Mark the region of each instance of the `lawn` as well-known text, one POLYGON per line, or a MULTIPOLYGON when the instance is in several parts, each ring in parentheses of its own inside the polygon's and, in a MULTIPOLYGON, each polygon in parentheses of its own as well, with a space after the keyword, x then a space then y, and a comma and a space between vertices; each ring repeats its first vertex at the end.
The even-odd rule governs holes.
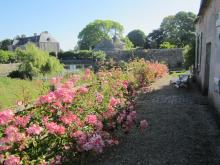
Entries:
POLYGON ((15 105, 17 101, 30 101, 35 99, 40 95, 46 91, 47 91, 48 87, 47 83, 44 82, 39 80, 35 80, 31 81, 27 80, 13 79, 5 77, 0 77, 0 109, 10 107, 15 105))
POLYGON ((188 71, 186 70, 182 70, 178 71, 171 71, 170 74, 171 77, 179 77, 179 76, 184 74, 188 74, 188 71))

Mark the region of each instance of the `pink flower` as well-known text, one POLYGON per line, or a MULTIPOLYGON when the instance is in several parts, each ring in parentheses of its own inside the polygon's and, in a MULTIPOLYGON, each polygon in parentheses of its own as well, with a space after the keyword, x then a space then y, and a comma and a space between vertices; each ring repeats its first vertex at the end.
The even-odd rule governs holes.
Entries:
POLYGON ((25 138, 25 134, 24 133, 20 133, 17 127, 13 126, 10 126, 6 128, 4 132, 6 136, 6 137, 0 140, 6 142, 4 143, 17 142, 21 141, 25 138))
POLYGON ((65 127, 62 126, 57 124, 58 123, 52 122, 48 123, 50 122, 46 123, 45 124, 45 125, 49 133, 54 134, 61 134, 59 135, 65 134, 65 127))
POLYGON ((116 114, 116 112, 114 108, 110 106, 109 106, 107 111, 104 112, 103 115, 105 119, 108 119, 114 117, 116 114))
POLYGON ((56 157, 55 155, 54 161, 53 159, 50 163, 50 165, 61 165, 62 163, 61 159, 63 158, 59 155, 58 155, 56 157))
POLYGON ((64 83, 63 87, 66 88, 70 89, 73 88, 74 84, 72 81, 68 81, 64 83))
POLYGON ((14 114, 12 110, 3 110, 5 111, 1 111, 0 114, 0 125, 8 124, 10 122, 14 119, 14 114))
POLYGON ((70 112, 66 114, 59 119, 65 124, 68 125, 75 121, 79 121, 78 117, 70 112))
POLYGON ((87 117, 86 115, 85 122, 92 125, 96 125, 98 120, 96 115, 88 115, 87 117))
POLYGON ((148 124, 146 120, 142 120, 141 122, 140 120, 140 127, 141 131, 145 131, 143 130, 146 129, 148 126, 148 124))
POLYGON ((88 88, 84 87, 80 87, 78 90, 81 94, 85 94, 88 93, 89 89, 88 91, 88 88))
POLYGON ((28 134, 33 135, 39 135, 43 130, 43 128, 35 124, 32 125, 28 128, 26 129, 28 134))
POLYGON ((59 77, 53 77, 55 78, 51 78, 50 83, 52 85, 56 86, 60 84, 61 78, 59 77))
POLYGON ((23 105, 23 102, 21 101, 17 101, 17 105, 19 106, 23 105))
POLYGON ((8 146, 5 146, 1 145, 0 147, 0 151, 5 151, 10 149, 12 147, 8 146))
POLYGON ((77 112, 80 114, 81 114, 85 111, 81 108, 77 108, 77 112))
POLYGON ((109 103, 109 104, 111 107, 115 107, 116 105, 120 104, 120 100, 118 99, 113 98, 115 97, 111 97, 109 103))
POLYGON ((96 95, 96 100, 99 104, 100 103, 103 101, 104 96, 98 93, 96 95))
POLYGON ((83 132, 79 130, 75 132, 70 135, 70 137, 75 138, 76 138, 78 144, 81 145, 85 143, 87 138, 86 134, 83 132))
POLYGON ((123 80, 123 86, 126 90, 128 87, 129 83, 126 79, 124 82, 123 80))
POLYGON ((14 156, 15 155, 11 155, 4 161, 4 165, 20 165, 20 157, 14 156))
POLYGON ((29 122, 30 120, 30 116, 26 116, 24 117, 20 116, 16 116, 15 119, 15 124, 18 126, 22 126, 23 128, 26 127, 26 126, 29 122))
POLYGON ((117 121, 119 124, 123 124, 121 123, 125 120, 126 116, 126 112, 124 111, 121 113, 120 113, 117 119, 117 121))
POLYGON ((58 88, 54 93, 56 97, 56 101, 58 101, 58 100, 65 103, 72 103, 73 100, 75 96, 75 91, 71 89, 65 88, 58 88))
POLYGON ((44 124, 48 122, 49 118, 48 116, 44 116, 42 119, 42 120, 44 124))
POLYGON ((133 112, 129 112, 131 113, 129 114, 132 120, 136 120, 137 115, 136 111, 131 111, 133 112))
POLYGON ((44 104, 51 103, 56 100, 56 96, 55 96, 54 92, 51 92, 46 95, 42 96, 38 99, 37 104, 41 105, 44 104))
POLYGON ((80 79, 80 76, 78 75, 73 75, 70 80, 71 82, 72 80, 73 84, 77 83, 80 79))
POLYGON ((91 74, 91 70, 87 68, 85 71, 85 75, 87 76, 90 76, 91 74))
POLYGON ((95 126, 96 128, 96 130, 101 131, 103 128, 103 123, 100 121, 98 121, 95 126))
POLYGON ((118 145, 119 143, 119 141, 118 140, 108 139, 110 140, 106 140, 107 144, 111 146, 114 145, 118 145))
POLYGON ((101 136, 97 134, 95 134, 90 138, 89 138, 88 142, 83 145, 83 149, 86 151, 93 150, 98 153, 102 153, 103 149, 105 146, 104 142, 101 136))

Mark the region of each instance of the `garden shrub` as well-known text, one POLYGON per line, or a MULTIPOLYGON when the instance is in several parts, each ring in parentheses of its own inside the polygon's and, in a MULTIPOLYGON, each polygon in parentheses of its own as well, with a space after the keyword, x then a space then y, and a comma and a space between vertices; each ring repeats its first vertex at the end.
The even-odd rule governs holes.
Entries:
POLYGON ((130 74, 130 79, 137 80, 139 81, 135 81, 137 86, 143 86, 148 85, 153 82, 156 78, 159 78, 165 76, 168 72, 168 68, 166 65, 158 63, 151 63, 148 61, 143 60, 145 59, 137 59, 127 64, 127 69, 133 74, 130 74))
POLYGON ((25 46, 25 49, 17 49, 16 52, 17 53, 20 60, 21 60, 21 64, 19 67, 19 72, 25 73, 31 77, 32 77, 49 74, 57 74, 61 72, 64 69, 62 64, 54 57, 50 56, 47 52, 41 50, 34 45, 33 44, 29 44, 25 46))
POLYGON ((28 73, 24 72, 21 71, 16 70, 11 72, 8 74, 8 77, 13 78, 26 79, 32 79, 32 76, 27 74, 28 73))
POLYGON ((5 63, 3 64, 10 63, 18 62, 18 58, 16 54, 14 52, 8 51, 0 50, 0 63, 5 63))
POLYGON ((171 49, 176 48, 176 45, 174 45, 169 42, 163 42, 160 46, 161 49, 171 49))
POLYGON ((97 60, 101 61, 104 60, 106 55, 105 52, 101 51, 84 50, 83 50, 78 50, 80 51, 70 51, 62 52, 58 53, 58 58, 62 60, 67 60, 82 59, 86 59, 97 60))
POLYGON ((138 122, 136 118, 135 104, 134 100, 137 95, 137 90, 144 85, 156 78, 166 74, 166 66, 160 64, 147 62, 143 60, 137 60, 128 64, 128 69, 123 71, 119 68, 113 68, 109 70, 101 70, 96 74, 92 73, 88 68, 84 74, 77 75, 73 75, 66 79, 59 77, 51 79, 51 83, 54 87, 54 90, 45 95, 41 96, 36 102, 34 107, 25 111, 19 112, 15 114, 12 110, 4 110, 0 112, 0 141, 1 163, 28 164, 57 164, 68 163, 83 159, 85 154, 103 153, 104 148, 119 144, 117 137, 113 130, 119 130, 128 133, 137 123, 142 132, 147 126, 147 121, 145 120, 138 122), (143 83, 144 80, 148 81, 147 83, 143 83), (136 87, 132 84, 138 84, 136 87), (145 76, 143 80, 142 76, 145 76))
POLYGON ((184 49, 183 53, 184 59, 184 65, 187 69, 188 68, 193 65, 195 64, 195 48, 196 50, 195 45, 195 43, 193 43, 193 44, 185 46, 184 49))

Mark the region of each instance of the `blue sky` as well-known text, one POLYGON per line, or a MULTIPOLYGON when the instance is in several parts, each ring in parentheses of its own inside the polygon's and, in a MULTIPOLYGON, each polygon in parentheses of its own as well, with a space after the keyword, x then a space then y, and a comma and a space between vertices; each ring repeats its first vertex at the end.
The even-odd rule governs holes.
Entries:
POLYGON ((158 28, 163 18, 169 15, 173 15, 179 11, 191 11, 198 14, 199 4, 200 6, 200 0, 2 0, 0 7, 0 18, 1 22, 0 27, 0 40, 7 38, 13 38, 17 35, 24 34, 28 36, 34 33, 39 33, 43 31, 49 31, 60 43, 63 50, 73 49, 77 42, 77 35, 88 23, 96 19, 111 19, 120 22, 125 28, 124 36, 130 31, 134 29, 142 29, 146 34, 152 31, 153 29, 158 28))

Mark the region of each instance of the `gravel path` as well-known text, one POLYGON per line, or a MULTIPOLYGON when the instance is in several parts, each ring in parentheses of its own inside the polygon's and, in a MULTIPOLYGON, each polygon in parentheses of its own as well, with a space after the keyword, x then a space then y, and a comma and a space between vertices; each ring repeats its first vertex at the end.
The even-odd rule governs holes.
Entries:
POLYGON ((133 130, 129 135, 121 135, 121 141, 119 145, 108 150, 102 155, 101 155, 95 160, 88 161, 86 164, 90 165, 220 165, 220 130, 216 121, 216 117, 212 108, 208 106, 207 98, 202 96, 193 88, 195 90, 179 89, 175 89, 169 86, 169 78, 165 78, 158 81, 151 86, 155 90, 149 94, 144 94, 139 97, 137 105, 138 117, 140 119, 147 119, 150 126, 142 135, 138 130, 133 130))

